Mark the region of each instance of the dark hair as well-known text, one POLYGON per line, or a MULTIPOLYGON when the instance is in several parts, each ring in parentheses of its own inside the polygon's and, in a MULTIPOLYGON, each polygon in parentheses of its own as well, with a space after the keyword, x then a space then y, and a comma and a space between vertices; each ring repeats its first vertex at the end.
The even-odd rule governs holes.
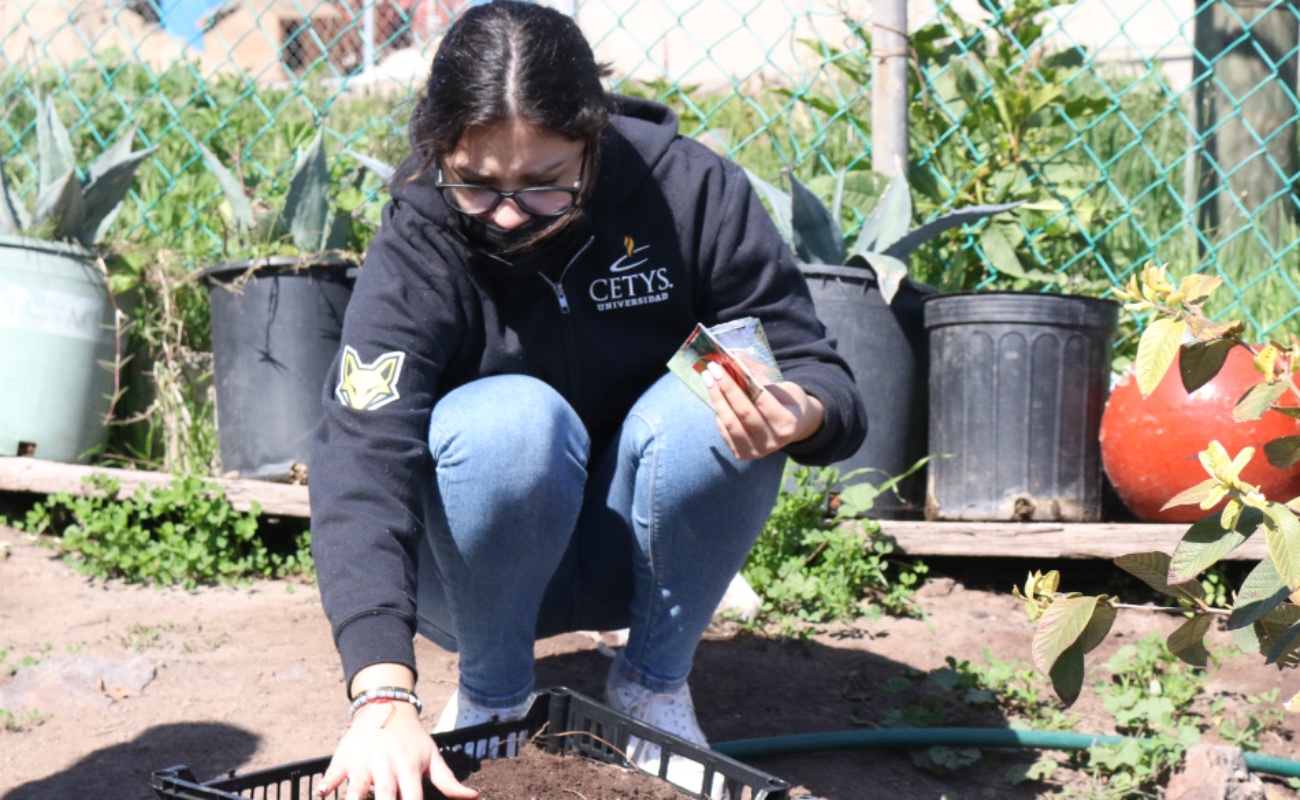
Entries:
POLYGON ((589 192, 599 160, 599 140, 613 106, 600 81, 609 71, 597 63, 590 46, 575 22, 567 15, 543 6, 515 0, 497 0, 467 9, 448 30, 434 57, 427 85, 412 114, 408 130, 413 152, 425 160, 416 177, 454 150, 467 131, 516 119, 568 138, 584 142, 588 160, 581 201, 589 192))

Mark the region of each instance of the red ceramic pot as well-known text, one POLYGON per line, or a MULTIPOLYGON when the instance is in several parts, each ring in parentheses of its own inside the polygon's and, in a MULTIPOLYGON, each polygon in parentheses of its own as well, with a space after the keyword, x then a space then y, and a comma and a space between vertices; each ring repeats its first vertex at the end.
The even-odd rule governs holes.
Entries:
MULTIPOLYGON (((1149 398, 1143 399, 1130 369, 1112 392, 1103 413, 1100 436, 1103 467, 1121 500, 1139 519, 1151 522, 1193 522, 1210 513, 1193 504, 1160 510, 1174 495, 1209 478, 1197 456, 1214 438, 1221 442, 1232 458, 1244 447, 1255 447, 1255 455, 1240 477, 1248 483, 1259 486, 1269 500, 1286 501, 1300 495, 1300 467, 1280 471, 1268 464, 1262 449, 1267 442, 1282 436, 1300 434, 1300 421, 1270 410, 1255 422, 1233 422, 1232 409, 1243 394, 1261 378, 1254 369, 1252 355, 1243 347, 1234 347, 1216 378, 1190 395, 1183 388, 1177 359, 1149 398)), ((1281 402, 1293 406, 1296 400, 1288 394, 1281 402)))

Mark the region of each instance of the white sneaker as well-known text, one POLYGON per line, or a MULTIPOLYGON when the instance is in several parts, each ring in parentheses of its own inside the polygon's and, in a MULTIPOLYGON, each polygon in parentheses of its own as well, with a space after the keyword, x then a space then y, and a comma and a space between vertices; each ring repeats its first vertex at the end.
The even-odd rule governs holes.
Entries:
MULTIPOLYGON (((706 749, 709 743, 699 726, 689 688, 686 684, 671 692, 657 692, 619 677, 622 661, 619 657, 611 667, 606 685, 606 702, 612 709, 706 749)), ((670 756, 666 776, 668 782, 697 795, 703 792, 704 765, 686 757, 670 756)), ((640 770, 656 776, 660 773, 661 747, 637 737, 629 737, 627 760, 640 770)), ((713 791, 707 793, 714 798, 725 797, 722 775, 715 774, 713 791)))
MULTIPOLYGON (((526 714, 535 698, 535 694, 520 704, 505 708, 490 708, 479 705, 462 697, 457 689, 453 693, 432 730, 435 735, 490 722, 508 722, 520 719, 526 714)), ((467 746, 466 752, 476 758, 482 758, 500 742, 500 737, 493 736, 474 743, 472 747, 467 746)), ((516 755, 518 746, 523 742, 525 737, 521 734, 512 734, 507 737, 506 756, 516 755)))

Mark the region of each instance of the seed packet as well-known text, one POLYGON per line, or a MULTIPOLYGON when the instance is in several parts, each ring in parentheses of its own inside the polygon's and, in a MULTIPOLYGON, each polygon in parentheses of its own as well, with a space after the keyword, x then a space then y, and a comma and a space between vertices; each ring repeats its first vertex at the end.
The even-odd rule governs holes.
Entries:
POLYGON ((752 316, 709 327, 699 324, 678 351, 668 363, 668 368, 686 383, 695 394, 712 407, 712 402, 700 374, 706 369, 709 363, 717 363, 724 368, 753 401, 757 400, 766 384, 781 382, 783 378, 759 320, 752 316))

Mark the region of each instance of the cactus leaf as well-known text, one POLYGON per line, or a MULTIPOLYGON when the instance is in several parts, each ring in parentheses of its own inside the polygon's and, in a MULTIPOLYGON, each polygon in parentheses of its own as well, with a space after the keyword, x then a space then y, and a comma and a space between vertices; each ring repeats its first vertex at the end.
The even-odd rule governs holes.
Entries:
POLYGON ((354 220, 350 213, 343 212, 334 215, 321 249, 335 251, 347 249, 354 232, 354 220))
POLYGON ((756 190, 769 204, 773 219, 784 240, 793 248, 792 201, 789 195, 774 185, 760 178, 748 169, 743 170, 751 184, 756 190))
POLYGON ((253 230, 255 221, 251 204, 239 179, 223 165, 207 147, 199 142, 198 146, 206 165, 216 179, 225 197, 240 231, 247 234, 253 230))
POLYGON ((321 245, 327 235, 330 215, 330 204, 329 191, 331 177, 323 146, 323 135, 319 130, 306 150, 300 153, 285 201, 284 217, 287 222, 294 244, 304 253, 318 252, 321 245))
POLYGON ((91 162, 87 169, 87 181, 92 182, 114 165, 132 156, 132 148, 138 128, 132 125, 128 130, 91 162))
POLYGON ((93 163, 90 169, 90 180, 84 189, 85 207, 85 220, 75 237, 84 244, 89 245, 100 240, 112 223, 131 185, 139 165, 155 151, 156 147, 134 152, 130 152, 130 140, 126 139, 126 148, 120 148, 117 143, 93 163))
POLYGON ((0 164, 0 235, 18 235, 27 227, 29 220, 26 215, 25 210, 11 191, 2 164, 0 164))
POLYGON ((61 186, 64 175, 71 171, 75 173, 75 157, 68 131, 58 116, 52 98, 47 97, 42 110, 37 116, 38 165, 39 187, 42 193, 57 185, 61 186))
POLYGON ((838 221, 814 193, 790 173, 792 208, 792 228, 796 254, 805 262, 832 265, 844 265, 846 255, 838 221))
POLYGON ((373 157, 347 149, 344 152, 356 160, 364 167, 372 171, 386 183, 391 181, 396 172, 396 168, 389 164, 373 157))
POLYGON ((850 255, 885 251, 907 234, 911 221, 912 208, 909 188, 905 176, 900 175, 889 182, 878 203, 865 220, 850 255))
POLYGON ((847 260, 848 266, 869 266, 875 273, 879 290, 886 303, 891 303, 901 285, 902 281, 908 274, 908 267, 905 262, 886 254, 869 252, 852 254, 847 260))
POLYGON ((975 222, 1011 210, 1021 205, 1024 201, 993 205, 979 205, 965 207, 951 211, 925 223, 897 240, 882 251, 896 258, 905 259, 917 248, 945 231, 958 226, 975 222))
POLYGON ((39 229, 48 238, 59 240, 67 238, 80 228, 85 218, 85 205, 79 182, 73 169, 69 169, 61 178, 48 188, 42 190, 36 199, 31 228, 39 229))

